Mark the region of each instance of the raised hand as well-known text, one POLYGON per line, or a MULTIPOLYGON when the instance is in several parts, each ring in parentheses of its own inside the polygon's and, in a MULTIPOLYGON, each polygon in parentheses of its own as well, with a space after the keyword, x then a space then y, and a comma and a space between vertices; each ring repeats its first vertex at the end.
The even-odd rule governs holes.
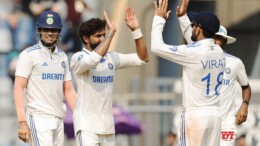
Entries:
POLYGON ((109 28, 109 32, 114 33, 116 32, 116 27, 114 23, 110 21, 110 20, 106 11, 104 11, 104 17, 107 24, 108 30, 109 28))
POLYGON ((134 31, 140 27, 139 24, 139 23, 134 10, 129 7, 128 6, 125 10, 125 20, 128 27, 133 31, 134 31))
POLYGON ((28 125, 26 121, 21 121, 23 122, 19 122, 18 125, 18 135, 19 139, 20 139, 26 143, 30 143, 31 139, 31 133, 28 125))
POLYGON ((168 0, 159 0, 159 1, 158 5, 156 1, 154 1, 155 13, 155 15, 157 16, 164 17, 162 18, 167 19, 169 16, 171 12, 171 11, 166 10, 168 9, 168 0))
POLYGON ((180 17, 186 14, 187 13, 188 3, 189 5, 189 0, 182 0, 182 2, 181 6, 177 6, 176 11, 176 16, 179 17, 180 17))

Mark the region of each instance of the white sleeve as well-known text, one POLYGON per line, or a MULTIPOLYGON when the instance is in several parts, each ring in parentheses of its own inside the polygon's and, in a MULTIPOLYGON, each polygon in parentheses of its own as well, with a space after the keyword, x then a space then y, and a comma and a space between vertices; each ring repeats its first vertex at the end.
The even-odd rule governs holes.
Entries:
POLYGON ((186 65, 187 64, 188 50, 186 46, 184 45, 178 46, 168 45, 164 43, 162 36, 162 32, 164 27, 165 21, 166 20, 161 17, 157 16, 154 16, 152 27, 151 40, 151 50, 154 54, 166 59, 182 65, 186 65))
POLYGON ((112 52, 111 55, 115 63, 116 69, 120 69, 132 67, 139 66, 144 64, 147 63, 143 61, 138 57, 137 53, 123 54, 115 52, 112 52))
POLYGON ((192 29, 190 20, 187 15, 186 13, 184 16, 178 18, 179 20, 180 25, 182 33, 184 37, 188 44, 194 43, 193 42, 191 39, 192 33, 192 29))
POLYGON ((89 69, 94 67, 98 65, 100 60, 101 60, 102 56, 101 56, 95 52, 93 51, 89 53, 82 51, 83 52, 79 52, 73 55, 71 61, 71 68, 76 74, 80 74, 88 70, 89 69))
POLYGON ((240 86, 244 86, 248 85, 248 80, 245 68, 243 63, 240 59, 239 61, 240 61, 239 65, 240 63, 240 67, 239 67, 237 79, 240 85, 240 86))
POLYGON ((30 74, 31 76, 32 68, 33 64, 31 59, 32 59, 26 51, 24 51, 20 53, 17 63, 16 68, 15 76, 26 77, 24 78, 29 78, 30 74))

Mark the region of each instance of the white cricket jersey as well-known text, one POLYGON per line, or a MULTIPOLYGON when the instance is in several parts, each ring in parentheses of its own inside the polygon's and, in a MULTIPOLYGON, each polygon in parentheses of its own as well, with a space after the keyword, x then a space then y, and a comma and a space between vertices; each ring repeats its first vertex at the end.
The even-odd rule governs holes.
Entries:
POLYGON ((225 66, 225 59, 223 50, 219 46, 215 44, 213 39, 206 39, 202 40, 190 45, 184 45, 176 46, 168 45, 163 42, 162 33, 166 21, 161 17, 155 16, 153 20, 151 42, 152 52, 157 55, 161 57, 174 62, 183 66, 183 74, 182 78, 183 82, 183 107, 186 108, 208 106, 212 106, 219 107, 219 98, 218 96, 220 91, 224 68, 225 66))
MULTIPOLYGON (((238 81, 240 85, 240 86, 244 86, 248 85, 248 80, 245 68, 243 62, 238 58, 229 54, 225 53, 226 63, 225 71, 224 72, 221 90, 220 99, 220 108, 222 120, 222 129, 229 128, 233 129, 236 127, 235 122, 235 109, 234 105, 235 93, 235 82, 238 81)), ((179 17, 179 20, 181 28, 183 35, 188 43, 194 43, 191 39, 192 27, 191 29, 190 23, 191 23, 187 15, 183 15, 185 16, 179 17)))
POLYGON ((39 115, 54 116, 62 118, 65 116, 66 108, 63 102, 64 96, 63 89, 63 85, 64 81, 71 80, 71 73, 70 75, 68 60, 66 55, 60 48, 56 47, 53 53, 39 42, 39 43, 24 50, 19 56, 18 63, 17 63, 15 76, 20 76, 28 79, 27 88, 27 113, 31 115, 39 115))
POLYGON ((129 54, 122 54, 114 52, 108 53, 103 57, 102 57, 93 51, 91 52, 84 48, 82 51, 75 53, 72 57, 71 64, 71 68, 76 80, 77 86, 77 100, 75 108, 73 117, 75 129, 75 134, 80 130, 84 130, 90 132, 98 134, 110 134, 115 133, 114 122, 112 111, 112 95, 113 85, 115 81, 115 71, 118 69, 132 67, 141 65, 146 63, 139 59, 137 53, 129 54))
POLYGON ((235 84, 236 80, 240 85, 240 86, 244 86, 248 85, 248 80, 245 68, 243 63, 240 59, 236 57, 226 53, 225 55, 226 61, 226 65, 223 78, 221 91, 220 98, 220 108, 222 120, 222 129, 225 128, 230 128, 231 124, 232 125, 234 126, 231 128, 235 128, 235 115, 236 111, 235 109, 234 100, 236 99, 235 88, 235 84))

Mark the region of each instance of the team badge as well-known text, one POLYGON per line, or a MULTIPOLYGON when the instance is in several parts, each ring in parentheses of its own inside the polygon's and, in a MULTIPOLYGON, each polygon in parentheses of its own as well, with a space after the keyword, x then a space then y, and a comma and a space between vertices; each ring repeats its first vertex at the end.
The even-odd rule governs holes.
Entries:
POLYGON ((176 46, 171 47, 173 48, 169 48, 170 51, 175 52, 176 52, 178 47, 176 46))
POLYGON ((61 64, 64 69, 66 65, 64 61, 63 60, 61 64))
POLYGON ((108 66, 108 68, 112 70, 113 68, 113 64, 109 63, 108 66))
POLYGON ((54 23, 53 15, 51 14, 47 14, 47 16, 46 23, 50 25, 54 23))
POLYGON ((226 74, 230 74, 231 73, 231 69, 229 68, 225 68, 225 72, 226 74))

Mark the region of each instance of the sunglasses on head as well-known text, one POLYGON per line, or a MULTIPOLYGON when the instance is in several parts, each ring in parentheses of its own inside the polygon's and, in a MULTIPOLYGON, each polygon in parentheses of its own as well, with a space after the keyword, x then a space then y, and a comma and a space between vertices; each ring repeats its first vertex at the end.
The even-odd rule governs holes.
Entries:
POLYGON ((194 26, 197 27, 201 27, 201 25, 196 23, 197 22, 192 21, 191 24, 192 29, 194 26))

